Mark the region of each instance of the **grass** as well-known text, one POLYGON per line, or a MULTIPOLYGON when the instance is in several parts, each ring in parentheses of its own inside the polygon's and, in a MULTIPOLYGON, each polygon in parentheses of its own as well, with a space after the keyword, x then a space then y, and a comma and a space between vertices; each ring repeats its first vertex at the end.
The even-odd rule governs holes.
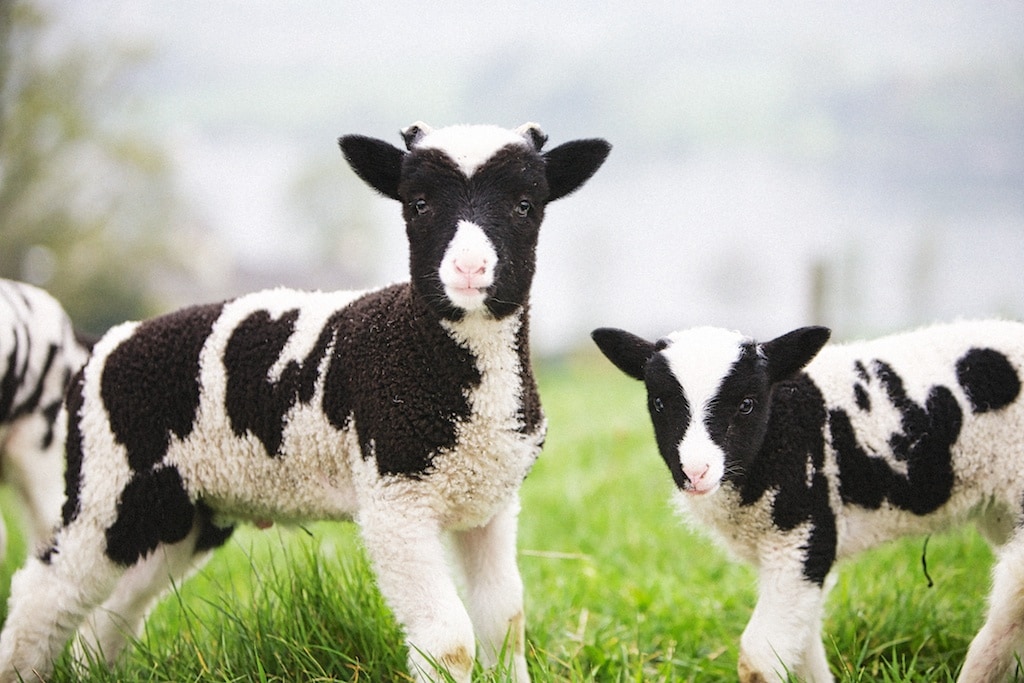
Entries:
MULTIPOLYGON (((671 481, 655 450, 639 384, 625 378, 601 359, 588 356, 541 368, 541 392, 551 425, 546 450, 523 486, 520 525, 520 565, 527 591, 528 661, 535 681, 734 681, 739 638, 755 602, 755 575, 749 568, 732 562, 715 546, 681 522, 670 508, 671 481)), ((403 681, 406 656, 399 629, 380 599, 352 524, 315 524, 304 530, 241 530, 198 574, 157 605, 142 636, 114 671, 95 665, 82 675, 61 659, 54 681, 403 681)), ((828 606, 824 635, 831 666, 841 682, 953 681, 971 638, 982 622, 992 555, 976 533, 966 530, 931 538, 927 548, 928 571, 935 585, 929 589, 921 561, 924 538, 911 539, 873 551, 841 566, 828 606)), ((12 568, 25 555, 13 522, 8 524, 11 546, 0 583, 4 605, 12 568)), ((502 672, 480 673, 475 680, 503 681, 502 672)))

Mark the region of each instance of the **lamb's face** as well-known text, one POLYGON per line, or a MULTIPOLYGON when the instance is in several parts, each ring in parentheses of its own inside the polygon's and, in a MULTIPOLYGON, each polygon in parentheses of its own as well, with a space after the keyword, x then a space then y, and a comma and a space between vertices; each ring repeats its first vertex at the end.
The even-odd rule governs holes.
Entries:
POLYGON ((829 337, 829 329, 805 326, 760 345, 736 332, 713 328, 698 328, 669 335, 655 343, 623 330, 603 327, 591 335, 603 353, 627 375, 646 382, 648 403, 659 450, 680 490, 700 496, 715 492, 723 482, 740 477, 759 452, 767 434, 772 386, 802 369, 819 351, 829 337))
POLYGON ((525 304, 534 274, 535 250, 548 192, 544 160, 528 138, 517 132, 488 126, 461 126, 428 132, 415 139, 403 162, 398 192, 403 208, 410 248, 410 268, 413 285, 444 317, 455 318, 477 311, 486 311, 498 318, 509 314, 525 304))
POLYGON ((700 328, 673 334, 659 342, 660 351, 647 363, 644 379, 648 394, 648 405, 660 453, 672 472, 677 486, 686 493, 701 495, 715 492, 723 481, 739 473, 758 451, 765 436, 771 387, 764 358, 754 342, 736 333, 718 329, 700 328))
POLYGON ((611 147, 602 139, 575 140, 541 153, 546 137, 535 124, 525 124, 512 131, 492 126, 456 126, 434 130, 419 122, 403 130, 407 152, 382 141, 352 134, 339 140, 343 153, 355 172, 379 192, 402 203, 409 241, 412 285, 439 316, 455 320, 477 312, 501 318, 525 306, 535 270, 535 247, 546 204, 576 191, 602 165, 611 147))

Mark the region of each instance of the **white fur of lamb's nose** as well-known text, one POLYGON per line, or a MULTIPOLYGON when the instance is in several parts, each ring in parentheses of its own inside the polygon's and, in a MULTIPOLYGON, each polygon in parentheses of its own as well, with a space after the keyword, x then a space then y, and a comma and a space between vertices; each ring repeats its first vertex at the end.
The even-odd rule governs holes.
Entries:
POLYGON ((439 275, 448 297, 455 305, 468 310, 480 307, 487 296, 486 290, 494 283, 495 268, 498 258, 492 243, 480 226, 469 221, 460 221, 440 265, 439 275))

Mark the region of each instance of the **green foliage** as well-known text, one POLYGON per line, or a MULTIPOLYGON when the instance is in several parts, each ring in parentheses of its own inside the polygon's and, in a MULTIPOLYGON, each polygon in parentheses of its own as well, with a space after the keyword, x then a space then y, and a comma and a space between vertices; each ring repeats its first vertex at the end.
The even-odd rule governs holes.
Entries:
POLYGON ((73 46, 57 53, 48 39, 49 20, 30 0, 0 0, 0 243, 0 277, 28 281, 51 290, 83 328, 96 333, 119 321, 152 313, 148 290, 155 271, 171 267, 166 232, 177 207, 169 186, 167 168, 160 151, 125 126, 114 114, 133 61, 126 53, 73 46))
MULTIPOLYGON (((670 507, 671 482, 655 450, 639 383, 628 380, 597 356, 544 367, 539 379, 551 430, 545 452, 523 486, 520 525, 520 565, 526 587, 528 662, 535 681, 676 681, 711 682, 735 680, 739 638, 756 600, 755 575, 685 525, 670 507)), ((398 627, 381 599, 353 525, 320 523, 301 530, 243 528, 198 574, 157 605, 138 643, 113 671, 95 665, 82 675, 64 658, 53 681, 404 681, 406 653, 398 627)), ((930 538, 925 559, 934 585, 930 589, 921 562, 924 538, 915 538, 880 548, 841 566, 826 612, 825 643, 836 679, 842 683, 953 681, 970 640, 982 621, 992 553, 972 529, 930 538)), ((0 580, 0 591, 7 591, 10 572, 25 551, 15 544, 0 580)), ((474 680, 495 683, 508 680, 507 673, 478 671, 474 680)))

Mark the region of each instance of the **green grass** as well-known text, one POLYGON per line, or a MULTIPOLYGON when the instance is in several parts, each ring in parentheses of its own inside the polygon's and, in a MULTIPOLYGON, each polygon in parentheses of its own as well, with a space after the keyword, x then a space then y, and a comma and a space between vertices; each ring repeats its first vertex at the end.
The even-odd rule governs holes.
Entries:
MULTIPOLYGON (((739 638, 755 602, 755 575, 680 521, 669 505, 671 481, 655 450, 640 387, 594 356, 542 367, 541 391, 551 427, 545 452, 523 486, 519 562, 527 592, 528 660, 536 681, 734 681, 739 638)), ((140 640, 115 671, 95 666, 82 678, 62 659, 54 681, 402 681, 406 654, 397 625, 381 602, 352 524, 315 524, 300 531, 242 529, 197 576, 181 585, 155 609, 140 640)), ((929 589, 921 563, 923 537, 888 546, 842 565, 828 605, 824 636, 833 670, 840 681, 952 681, 972 636, 982 621, 992 555, 976 533, 966 530, 929 540, 928 569, 935 585, 929 589)), ((15 537, 0 584, 4 605, 12 567, 25 553, 15 537)), ((476 680, 503 681, 500 673, 480 674, 476 680)), ((16 537, 16 522, 7 526, 16 537)))

